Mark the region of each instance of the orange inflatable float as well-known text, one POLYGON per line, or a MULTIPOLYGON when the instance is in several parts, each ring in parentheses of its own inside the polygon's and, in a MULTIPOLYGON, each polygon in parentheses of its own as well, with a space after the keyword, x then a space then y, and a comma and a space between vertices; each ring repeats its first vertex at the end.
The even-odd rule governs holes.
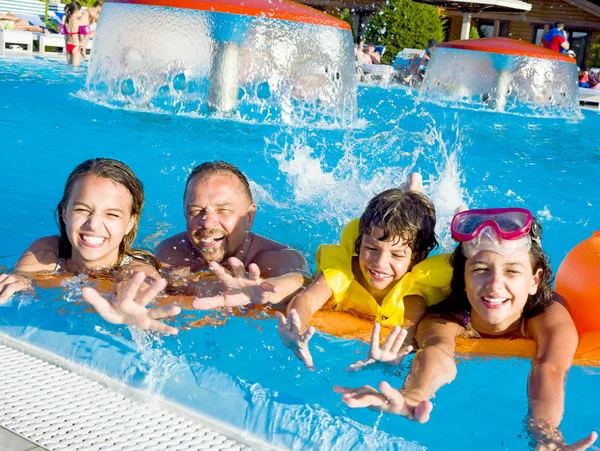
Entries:
MULTIPOLYGON (((500 338, 488 339, 483 338, 475 339, 458 337, 456 344, 456 353, 482 356, 497 356, 530 358, 534 355, 535 343, 529 339, 504 339, 500 338)), ((370 341, 373 322, 344 312, 337 312, 319 311, 313 318, 310 324, 321 331, 339 337, 349 339, 358 339, 366 342, 370 341)), ((584 333, 580 335, 580 340, 574 360, 574 365, 600 367, 600 331, 584 333)), ((381 334, 382 340, 386 337, 391 328, 381 327, 381 334)))
MULTIPOLYGON (((574 360, 574 365, 600 367, 600 283, 597 279, 600 274, 600 232, 596 232, 593 237, 576 246, 567 256, 559 268, 556 280, 556 291, 566 299, 579 333, 579 343, 574 360)), ((337 337, 354 340, 370 341, 373 323, 372 319, 360 317, 350 313, 327 310, 328 306, 316 313, 310 323, 320 331, 337 337)), ((489 339, 483 338, 475 339, 458 337, 456 353, 465 355, 518 357, 531 358, 535 351, 535 343, 529 339, 505 339, 499 338, 489 339)), ((233 315, 256 319, 263 319, 273 314, 274 309, 264 306, 254 306, 244 309, 242 313, 234 308, 233 315)), ((227 322, 227 316, 209 314, 200 320, 191 323, 190 327, 221 326, 227 322)), ((184 309, 192 309, 191 303, 193 298, 188 296, 175 297, 184 309)), ((167 297, 159 300, 159 305, 167 305, 174 302, 174 297, 167 297)), ((384 340, 391 328, 382 327, 380 339, 384 340)), ((204 274, 204 277, 212 278, 212 275, 204 274)))
POLYGON ((561 264, 557 273, 555 284, 555 291, 565 298, 574 321, 580 334, 592 332, 600 330, 600 231, 595 231, 591 237, 579 244, 569 252, 561 264))
MULTIPOLYGON (((600 230, 590 238, 579 244, 566 256, 557 273, 555 291, 565 298, 579 334, 579 342, 574 361, 574 365, 600 367, 600 230)), ((479 339, 457 338, 457 353, 487 356, 533 357, 535 349, 535 343, 529 339, 479 339)), ((343 338, 370 341, 373 322, 347 313, 321 311, 316 314, 310 323, 321 331, 343 338)), ((382 340, 389 332, 389 328, 382 327, 382 340)))

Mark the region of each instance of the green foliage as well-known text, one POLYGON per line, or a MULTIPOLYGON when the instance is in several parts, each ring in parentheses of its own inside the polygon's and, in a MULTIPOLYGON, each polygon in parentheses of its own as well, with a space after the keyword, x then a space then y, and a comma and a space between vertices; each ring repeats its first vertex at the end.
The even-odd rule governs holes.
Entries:
POLYGON ((409 0, 389 0, 380 11, 375 13, 366 29, 365 36, 365 42, 370 42, 387 46, 386 51, 381 62, 388 65, 403 48, 412 48, 425 49, 430 38, 442 42, 444 38, 443 25, 445 20, 439 14, 437 7, 416 3, 409 0))
POLYGON ((480 38, 480 34, 478 29, 477 27, 472 25, 469 32, 469 39, 478 39, 480 38))
POLYGON ((340 19, 346 22, 350 25, 354 42, 356 39, 356 31, 354 28, 354 24, 350 10, 346 7, 340 14, 340 19))
POLYGON ((598 35, 594 43, 590 46, 589 57, 587 61, 586 67, 590 68, 591 67, 600 67, 600 35, 598 35))
POLYGON ((48 30, 53 33, 58 33, 58 24, 56 24, 53 20, 47 19, 43 21, 44 22, 48 30))

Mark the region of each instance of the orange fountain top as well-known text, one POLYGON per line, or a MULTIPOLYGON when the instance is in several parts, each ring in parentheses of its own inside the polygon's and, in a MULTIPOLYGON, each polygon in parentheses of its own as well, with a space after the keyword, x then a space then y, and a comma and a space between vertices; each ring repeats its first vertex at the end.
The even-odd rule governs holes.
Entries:
POLYGON ((189 9, 261 17, 320 25, 350 30, 348 23, 317 10, 288 0, 173 0, 106 0, 110 3, 138 4, 152 6, 158 6, 189 9))
POLYGON ((454 41, 445 43, 438 44, 437 47, 444 48, 453 48, 467 50, 504 54, 519 56, 523 56, 547 59, 566 62, 575 64, 576 60, 568 56, 543 47, 517 40, 499 37, 497 38, 490 38, 454 41))

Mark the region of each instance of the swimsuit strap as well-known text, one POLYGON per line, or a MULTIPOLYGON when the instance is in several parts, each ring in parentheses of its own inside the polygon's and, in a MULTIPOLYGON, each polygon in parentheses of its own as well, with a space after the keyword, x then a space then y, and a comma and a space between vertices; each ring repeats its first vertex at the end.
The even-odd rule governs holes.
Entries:
POLYGON ((64 259, 61 257, 59 257, 56 264, 54 271, 55 272, 57 272, 61 270, 64 263, 64 259))
POLYGON ((125 267, 126 266, 133 262, 134 259, 131 255, 127 254, 125 255, 124 255, 119 266, 119 268, 125 267))

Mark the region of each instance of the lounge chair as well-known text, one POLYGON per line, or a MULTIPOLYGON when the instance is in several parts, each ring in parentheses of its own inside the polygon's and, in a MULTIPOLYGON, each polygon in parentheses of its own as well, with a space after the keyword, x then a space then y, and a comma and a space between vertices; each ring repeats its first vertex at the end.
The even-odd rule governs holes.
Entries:
POLYGON ((595 104, 599 111, 600 109, 600 90, 587 88, 579 88, 579 98, 581 103, 588 103, 595 104))
POLYGON ((365 76, 365 81, 372 81, 384 84, 387 84, 390 80, 391 77, 394 70, 392 66, 381 64, 363 64, 362 69, 365 76))
POLYGON ((384 54, 386 49, 386 46, 381 45, 377 45, 376 47, 375 45, 375 51, 377 52, 383 57, 384 54))
POLYGON ((397 55, 392 64, 393 68, 397 70, 402 70, 407 68, 410 62, 418 58, 421 59, 425 51, 425 50, 420 49, 406 48, 401 51, 397 55))
POLYGON ((66 45, 65 43, 65 39, 63 35, 54 33, 55 34, 34 33, 34 40, 37 40, 39 43, 39 53, 46 53, 48 48, 56 48, 58 53, 64 53, 66 45))
POLYGON ((33 33, 28 31, 12 30, 0 30, 0 52, 7 52, 24 51, 29 53, 33 53, 33 33))

